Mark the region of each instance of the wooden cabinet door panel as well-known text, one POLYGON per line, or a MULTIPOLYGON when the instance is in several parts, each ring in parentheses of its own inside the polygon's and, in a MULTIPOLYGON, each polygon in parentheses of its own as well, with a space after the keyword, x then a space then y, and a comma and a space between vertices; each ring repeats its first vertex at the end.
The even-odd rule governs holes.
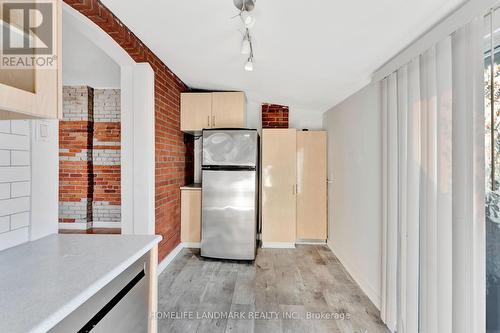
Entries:
POLYGON ((181 192, 181 242, 190 243, 199 243, 201 240, 201 189, 186 190, 182 189, 181 192))
MULTIPOLYGON (((19 119, 42 118, 55 119, 62 118, 62 44, 62 4, 60 0, 52 1, 54 8, 54 12, 52 26, 54 30, 53 53, 57 60, 53 67, 48 67, 20 68, 0 69, 0 119, 19 119)), ((3 18, 0 12, 0 23, 3 18)))
POLYGON ((205 128, 211 128, 211 117, 212 97, 212 93, 181 93, 181 131, 188 132, 198 132, 205 128))
POLYGON ((214 92, 212 98, 212 128, 242 128, 246 127, 246 103, 245 94, 242 92, 214 92))
POLYGON ((326 155, 326 132, 320 131, 306 131, 302 132, 297 132, 297 240, 326 240, 327 236, 327 210, 326 155))
POLYGON ((290 243, 294 244, 296 240, 296 197, 295 193, 296 183, 296 129, 264 129, 262 132, 262 186, 262 243, 290 243))

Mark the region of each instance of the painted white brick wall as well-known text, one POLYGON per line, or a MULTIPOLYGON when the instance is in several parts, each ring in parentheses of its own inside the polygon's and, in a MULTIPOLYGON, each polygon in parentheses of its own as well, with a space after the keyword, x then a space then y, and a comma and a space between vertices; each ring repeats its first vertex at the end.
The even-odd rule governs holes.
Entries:
POLYGON ((92 104, 92 91, 94 90, 86 86, 63 86, 63 120, 84 121, 93 121, 93 115, 89 111, 89 100, 92 104))
POLYGON ((31 137, 30 122, 26 120, 0 120, 0 250, 29 241, 30 227, 30 217, 31 193, 30 186, 31 178, 30 143, 31 137))
POLYGON ((120 89, 94 89, 94 120, 97 122, 120 122, 121 118, 121 112, 120 89))

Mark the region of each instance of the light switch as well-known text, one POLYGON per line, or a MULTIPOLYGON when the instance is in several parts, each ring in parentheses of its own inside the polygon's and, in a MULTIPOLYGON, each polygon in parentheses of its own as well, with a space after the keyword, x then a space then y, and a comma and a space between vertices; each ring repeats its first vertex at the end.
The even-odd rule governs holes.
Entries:
POLYGON ((43 138, 47 138, 48 136, 48 128, 47 124, 45 124, 41 123, 40 126, 40 137, 43 138))
POLYGON ((42 121, 38 120, 37 122, 36 120, 37 136, 37 141, 42 142, 48 141, 49 139, 49 125, 46 121, 42 121))

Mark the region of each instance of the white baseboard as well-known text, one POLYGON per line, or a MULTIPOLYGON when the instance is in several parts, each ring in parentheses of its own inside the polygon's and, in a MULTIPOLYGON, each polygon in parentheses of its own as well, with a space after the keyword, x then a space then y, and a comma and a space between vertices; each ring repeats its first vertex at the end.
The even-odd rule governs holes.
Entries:
POLYGON ((71 223, 67 223, 59 222, 58 225, 58 229, 77 230, 85 230, 90 229, 92 225, 90 222, 84 223, 79 222, 71 223))
POLYGON ((196 243, 184 242, 185 243, 181 243, 168 254, 158 265, 157 271, 158 275, 163 271, 166 269, 166 268, 184 248, 200 248, 201 244, 200 243, 196 243))
POLYGON ((189 242, 185 242, 180 244, 184 245, 183 246, 183 248, 201 248, 201 243, 189 242))
POLYGON ((295 248, 295 243, 277 242, 262 242, 262 248, 266 248, 285 249, 291 249, 295 248))
POLYGON ((92 222, 92 227, 95 228, 121 228, 121 222, 92 222))
POLYGON ((326 245, 326 240, 298 240, 297 239, 296 244, 301 245, 326 245))
POLYGON ((381 299, 381 295, 377 292, 375 288, 370 285, 363 276, 359 272, 355 265, 351 264, 341 252, 342 251, 335 250, 333 245, 331 241, 327 241, 327 245, 329 248, 335 255, 339 260, 346 270, 351 276, 353 279, 359 286, 377 308, 380 311, 381 299))
POLYGON ((184 248, 183 243, 181 243, 169 253, 158 265, 157 270, 157 274, 160 275, 165 269, 175 258, 182 250, 184 248))

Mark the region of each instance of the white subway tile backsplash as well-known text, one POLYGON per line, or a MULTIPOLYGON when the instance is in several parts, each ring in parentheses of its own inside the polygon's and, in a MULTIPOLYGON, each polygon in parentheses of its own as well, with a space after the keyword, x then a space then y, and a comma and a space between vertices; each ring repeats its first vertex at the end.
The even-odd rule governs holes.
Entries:
POLYGON ((14 198, 2 200, 0 200, 0 216, 3 216, 15 214, 21 212, 29 211, 30 209, 30 198, 28 197, 22 197, 18 198, 14 198))
POLYGON ((13 198, 25 196, 29 196, 30 194, 30 189, 31 183, 29 182, 15 182, 11 184, 11 197, 13 198))
POLYGON ((5 217, 0 217, 0 233, 4 233, 9 231, 10 229, 10 216, 3 216, 5 217))
POLYGON ((11 121, 9 120, 0 120, 0 132, 3 133, 10 133, 11 123, 11 121))
POLYGON ((28 166, 18 166, 14 167, 0 167, 0 183, 10 182, 29 181, 30 179, 30 167, 28 166))
POLYGON ((11 165, 14 166, 23 166, 30 165, 30 151, 11 151, 11 165))
POLYGON ((10 226, 11 230, 17 229, 28 226, 30 221, 30 213, 28 212, 25 212, 16 214, 10 216, 10 226))
POLYGON ((0 150, 0 166, 10 166, 10 150, 0 150))
POLYGON ((30 121, 20 120, 4 121, 0 121, 0 251, 7 248, 29 241, 30 220, 31 189, 31 154, 30 150, 31 130, 30 121))
POLYGON ((29 136, 30 125, 30 122, 26 120, 12 120, 11 123, 11 133, 14 134, 29 136))
POLYGON ((0 183, 0 200, 7 199, 9 199, 11 196, 11 184, 9 183, 0 183))
POLYGON ((0 149, 6 149, 25 150, 29 150, 30 146, 30 140, 29 136, 25 136, 12 134, 0 133, 0 149))

